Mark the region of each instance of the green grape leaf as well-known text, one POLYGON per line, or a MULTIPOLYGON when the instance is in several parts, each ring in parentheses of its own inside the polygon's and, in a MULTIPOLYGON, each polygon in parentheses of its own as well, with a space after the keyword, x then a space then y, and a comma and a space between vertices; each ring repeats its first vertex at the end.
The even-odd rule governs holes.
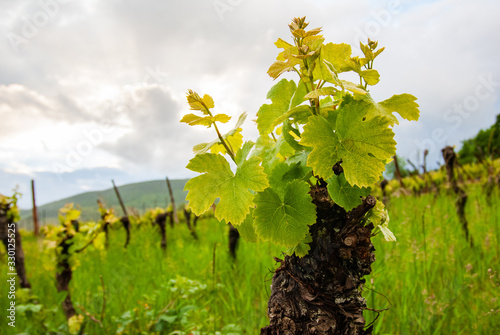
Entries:
POLYGON ((346 180, 351 185, 357 185, 360 187, 369 186, 378 180, 380 176, 385 169, 385 161, 395 155, 396 147, 393 130, 389 128, 390 123, 386 118, 380 117, 375 117, 368 120, 365 116, 370 105, 363 101, 355 100, 348 104, 339 111, 339 115, 337 119, 337 126, 339 141, 338 154, 339 158, 343 160, 342 166, 344 170, 346 180))
POLYGON ((262 105, 257 114, 257 127, 261 135, 266 135, 273 131, 274 127, 276 126, 275 121, 277 119, 289 110, 290 101, 292 98, 296 90, 296 86, 295 82, 282 79, 269 90, 267 98, 271 100, 273 104, 266 104, 262 105))
POLYGON ((274 44, 279 48, 285 49, 285 50, 292 47, 294 46, 280 38, 278 38, 278 39, 274 44))
POLYGON ((322 53, 322 58, 327 61, 334 66, 337 73, 341 71, 342 67, 344 67, 346 63, 350 58, 352 50, 350 45, 344 43, 338 44, 331 43, 327 43, 327 44, 323 46, 322 53))
POLYGON ((392 232, 388 227, 388 221, 385 222, 379 226, 379 228, 383 235, 386 241, 391 242, 396 242, 397 240, 395 236, 392 232))
POLYGON ((365 95, 367 94, 367 91, 360 87, 360 86, 348 81, 342 80, 341 79, 342 86, 343 86, 345 90, 347 90, 356 94, 365 95))
POLYGON ((331 124, 323 116, 312 116, 304 127, 301 139, 300 144, 304 146, 312 147, 313 149, 309 155, 307 161, 307 166, 312 167, 314 174, 319 176, 326 180, 330 178, 334 175, 332 168, 334 164, 340 160, 337 152, 339 143, 337 133, 334 132, 331 124))
POLYGON ((368 186, 377 181, 385 166, 384 162, 395 154, 395 147, 394 134, 389 127, 389 122, 386 118, 378 116, 370 119, 365 117, 370 104, 359 100, 355 100, 346 104, 342 104, 337 118, 336 133, 330 122, 322 116, 313 116, 309 118, 309 122, 305 125, 300 144, 306 146, 313 147, 312 151, 308 158, 308 166, 313 168, 314 173, 326 180, 334 176, 332 166, 341 160, 347 182, 351 185, 362 187, 368 186))
POLYGON ((215 106, 213 99, 210 95, 206 94, 205 94, 202 99, 205 105, 208 109, 216 107, 215 106))
POLYGON ((300 104, 305 101, 305 96, 308 92, 308 90, 303 80, 300 80, 290 102, 289 109, 292 109, 300 104))
POLYGON ((239 166, 243 164, 247 158, 255 143, 251 141, 248 141, 244 143, 244 144, 241 148, 241 149, 236 152, 235 159, 237 166, 239 166))
POLYGON ((389 230, 388 225, 390 219, 387 211, 384 204, 380 201, 377 201, 375 206, 370 210, 366 216, 366 221, 370 222, 374 225, 374 230, 379 229, 382 233, 386 241, 396 241, 395 235, 389 230))
POLYGON ((214 116, 209 116, 201 117, 191 113, 184 115, 180 122, 183 122, 188 124, 192 126, 197 125, 201 125, 205 126, 210 127, 216 122, 227 123, 231 118, 231 117, 225 114, 218 114, 214 116))
POLYGON ((309 194, 309 187, 307 183, 299 180, 294 180, 286 186, 283 197, 280 197, 273 189, 269 188, 259 193, 255 197, 254 202, 256 205, 254 212, 255 219, 254 224, 258 236, 264 240, 270 240, 286 247, 291 247, 295 246, 304 239, 309 230, 309 225, 315 224, 316 218, 316 212, 315 207, 309 194))
POLYGON ((205 115, 210 115, 209 110, 209 109, 214 107, 214 103, 212 98, 208 95, 204 95, 203 99, 195 92, 191 90, 188 90, 187 99, 187 101, 192 111, 193 110, 197 110, 201 111, 205 115))
POLYGON ((288 160, 286 161, 275 164, 269 176, 269 183, 271 188, 282 198, 284 197, 286 187, 290 181, 304 178, 311 169, 301 164, 301 162, 289 163, 288 160))
POLYGON ((255 228, 253 224, 253 209, 251 209, 251 211, 246 217, 244 221, 237 227, 238 231, 241 236, 245 241, 253 243, 257 242, 258 238, 258 237, 255 231, 255 228))
MULTIPOLYGON (((205 153, 215 145, 218 144, 222 144, 218 138, 208 143, 202 143, 198 144, 193 147, 193 151, 196 155, 205 153)), ((229 131, 221 136, 225 139, 234 135, 242 130, 240 127, 246 119, 247 115, 246 113, 242 113, 239 118, 234 128, 229 131)), ((237 137, 233 139, 233 144, 238 146, 232 148, 236 151, 241 146, 242 140, 242 135, 239 141, 237 137)))
POLYGON ((397 112, 403 118, 410 121, 415 121, 419 119, 420 113, 418 107, 420 106, 414 101, 418 100, 412 95, 408 94, 402 94, 398 95, 395 95, 390 98, 379 103, 384 109, 390 113, 397 112))
POLYGON ((316 62, 316 66, 313 71, 313 76, 315 79, 319 79, 327 81, 333 83, 337 83, 338 79, 336 73, 340 73, 342 68, 346 67, 346 63, 350 58, 351 53, 351 49, 350 45, 344 43, 340 44, 327 43, 321 47, 321 52, 319 57, 316 62))
POLYGON ((218 197, 220 200, 215 211, 215 217, 220 220, 223 219, 236 225, 240 224, 245 218, 253 204, 254 192, 260 192, 266 189, 269 185, 266 174, 263 171, 263 167, 260 165, 261 159, 257 157, 253 157, 241 163, 237 168, 235 173, 231 172, 230 165, 222 155, 206 153, 197 155, 188 163, 187 168, 193 171, 198 172, 203 174, 193 178, 188 181, 185 186, 185 190, 189 191, 185 199, 189 201, 189 206, 196 215, 200 215, 207 211, 218 197))
POLYGON ((283 123, 282 136, 287 143, 290 147, 297 151, 301 151, 305 148, 297 142, 295 136, 299 137, 299 131, 292 127, 292 126, 289 121, 290 120, 284 120, 283 123))
POLYGON ((271 171, 275 164, 281 161, 286 157, 292 156, 295 152, 293 148, 288 144, 283 135, 281 135, 277 141, 272 140, 269 136, 260 136, 257 142, 256 148, 251 154, 258 156, 262 159, 262 165, 266 174, 270 174, 271 171))
POLYGON ((286 254, 287 254, 291 255, 295 253, 295 255, 299 257, 303 257, 309 253, 310 247, 309 243, 313 242, 311 235, 308 233, 303 241, 299 242, 296 246, 289 248, 286 250, 286 254))
POLYGON ((365 70, 361 71, 360 76, 365 80, 367 84, 372 86, 377 84, 379 82, 380 78, 379 72, 373 69, 367 69, 369 70, 365 70))
POLYGON ((371 193, 369 188, 360 188, 357 186, 352 186, 347 182, 343 173, 339 175, 335 175, 331 178, 327 180, 327 188, 330 195, 333 201, 337 204, 342 207, 347 211, 349 211, 362 203, 361 196, 367 196, 371 193))
POLYGON ((396 112, 403 118, 410 121, 417 121, 420 113, 418 107, 420 106, 416 103, 416 99, 413 95, 407 94, 402 94, 396 95, 377 104, 368 94, 363 99, 371 103, 372 105, 367 114, 367 117, 370 118, 379 115, 385 117, 390 121, 390 125, 399 124, 397 119, 393 113, 396 112))
POLYGON ((313 115, 312 108, 308 105, 300 105, 291 109, 287 112, 276 119, 274 121, 271 125, 270 129, 274 129, 278 125, 289 119, 295 122, 302 124, 306 123, 309 116, 313 115))
POLYGON ((313 99, 318 98, 321 96, 329 95, 333 95, 337 93, 339 91, 338 90, 332 87, 322 87, 324 88, 317 89, 312 91, 305 95, 305 98, 309 99, 313 99))

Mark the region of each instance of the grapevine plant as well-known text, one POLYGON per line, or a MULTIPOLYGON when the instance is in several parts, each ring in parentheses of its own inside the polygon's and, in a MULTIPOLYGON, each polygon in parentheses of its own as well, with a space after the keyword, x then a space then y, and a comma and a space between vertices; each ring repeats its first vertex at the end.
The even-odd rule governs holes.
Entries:
POLYGON ((19 283, 22 288, 32 288, 27 278, 24 259, 24 252, 22 246, 22 241, 20 232, 16 223, 20 220, 20 216, 19 209, 17 205, 18 198, 21 194, 14 190, 14 193, 11 197, 0 194, 0 239, 4 245, 7 255, 7 264, 11 273, 15 272, 19 278, 19 283))
POLYGON ((84 316, 76 313, 71 297, 69 285, 72 279, 73 273, 80 264, 77 254, 81 253, 92 244, 97 249, 104 249, 105 243, 105 234, 103 231, 103 225, 106 221, 102 223, 88 222, 82 225, 78 222, 81 212, 70 203, 59 210, 59 219, 60 225, 56 226, 44 226, 43 229, 46 237, 45 252, 53 257, 54 261, 57 265, 56 272, 56 282, 58 292, 68 292, 62 303, 63 310, 68 321, 68 326, 71 333, 77 333, 79 329, 83 329, 84 316))
POLYGON ((378 43, 370 40, 367 44, 359 43, 363 56, 353 56, 351 45, 326 43, 319 28, 308 30, 305 18, 294 18, 289 26, 293 39, 292 44, 279 38, 275 44, 281 51, 267 72, 274 80, 289 72, 296 75, 298 82, 283 78, 271 88, 267 96, 271 103, 260 106, 256 121, 260 137, 255 142, 242 140, 241 128, 247 113, 241 114, 234 128, 225 134, 220 133, 218 124, 230 121, 229 115, 213 113, 214 101, 209 95, 200 96, 194 91, 188 91, 187 100, 191 109, 198 113, 185 115, 181 121, 193 125, 202 125, 215 130, 217 138, 211 142, 197 145, 187 168, 200 174, 186 183, 188 205, 196 215, 202 215, 218 199, 214 217, 236 226, 244 238, 251 241, 262 240, 274 242, 289 249, 284 260, 276 258, 280 265, 274 275, 268 309, 270 325, 261 330, 261 334, 356 334, 371 333, 371 327, 366 328, 362 313, 367 304, 361 295, 363 276, 371 272, 371 264, 375 259, 371 236, 381 231, 387 240, 396 240, 387 226, 389 218, 383 204, 370 195, 371 187, 381 179, 385 166, 397 152, 392 127, 399 122, 394 113, 407 120, 418 120, 419 112, 415 97, 409 94, 400 94, 376 103, 368 89, 379 82, 379 72, 373 68, 374 61, 385 48, 378 49, 378 43), (356 84, 344 79, 345 73, 352 73, 360 79, 356 84))

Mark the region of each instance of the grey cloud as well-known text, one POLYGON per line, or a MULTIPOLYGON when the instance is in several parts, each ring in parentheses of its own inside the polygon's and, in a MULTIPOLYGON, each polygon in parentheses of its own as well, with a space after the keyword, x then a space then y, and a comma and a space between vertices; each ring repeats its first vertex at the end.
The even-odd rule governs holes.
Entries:
MULTIPOLYGON (((402 0, 401 12, 392 16, 388 25, 380 25, 373 14, 388 9, 388 1, 282 1, 221 1, 235 4, 220 17, 214 5, 217 1, 72 1, 60 7, 58 14, 15 54, 6 38, 1 41, 3 51, 0 55, 0 84, 18 84, 26 89, 22 94, 0 94, 0 103, 21 114, 2 115, 1 131, 18 131, 35 126, 38 119, 29 113, 42 113, 46 120, 57 120, 71 124, 97 122, 101 119, 112 119, 117 128, 122 129, 130 123, 129 132, 116 142, 107 141, 100 146, 112 156, 122 158, 123 168, 145 175, 151 170, 175 173, 180 177, 189 173, 184 167, 190 157, 192 145, 213 139, 211 131, 197 131, 178 123, 179 113, 187 109, 183 102, 176 102, 188 88, 199 90, 201 86, 210 94, 225 94, 216 97, 216 108, 223 106, 236 106, 234 111, 222 111, 235 115, 245 109, 249 114, 244 133, 255 137, 256 132, 251 122, 274 82, 265 73, 275 58, 277 49, 272 43, 279 37, 289 39, 288 23, 292 17, 307 15, 312 27, 323 26, 326 40, 354 44, 358 33, 369 23, 379 24, 380 32, 374 38, 387 48, 375 64, 381 75, 381 83, 372 89, 372 95, 380 101, 394 94, 408 92, 416 96, 421 107, 421 121, 396 127, 399 154, 406 156, 418 148, 414 142, 432 138, 432 130, 442 127, 448 135, 447 144, 457 144, 467 136, 491 124, 498 107, 498 87, 489 99, 482 101, 478 111, 456 130, 442 116, 448 110, 474 92, 479 75, 493 75, 495 81, 500 81, 500 66, 496 58, 500 51, 500 45, 496 42, 500 24, 496 17, 500 5, 492 1, 482 0, 474 2, 447 0, 419 2, 402 0), (101 86, 113 87, 122 92, 145 89, 146 95, 142 101, 130 103, 130 97, 111 98, 108 102, 97 99, 101 86), (149 68, 158 68, 169 75, 160 81, 142 85, 149 68), (224 88, 215 93, 210 91, 209 78, 216 78, 224 88), (123 101, 132 105, 131 109, 119 108, 123 101)), ((3 2, 0 14, 0 33, 19 32, 23 24, 21 16, 30 17, 39 10, 38 2, 3 2)), ((94 166, 102 166, 105 162, 96 161, 94 166)), ((440 157, 438 149, 434 160, 440 157)))
POLYGON ((180 168, 180 164, 186 163, 186 159, 191 156, 190 147, 196 143, 195 141, 201 139, 193 131, 179 122, 179 114, 181 107, 172 99, 170 92, 160 87, 141 88, 143 99, 126 110, 126 116, 131 125, 130 131, 112 143, 104 143, 101 148, 121 157, 126 161, 135 165, 152 167, 159 170, 174 169, 180 168))

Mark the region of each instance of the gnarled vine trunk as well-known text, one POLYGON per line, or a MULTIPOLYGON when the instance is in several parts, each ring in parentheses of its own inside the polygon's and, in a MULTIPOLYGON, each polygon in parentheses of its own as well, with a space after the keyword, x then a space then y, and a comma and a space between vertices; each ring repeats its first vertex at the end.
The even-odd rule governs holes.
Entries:
POLYGON ((186 221, 187 226, 192 236, 195 240, 198 240, 198 238, 197 234, 195 230, 191 224, 191 217, 192 213, 191 210, 188 210, 185 208, 183 209, 186 221))
POLYGON ((465 207, 467 202, 468 196, 466 192, 458 185, 457 180, 455 176, 454 170, 457 163, 457 158, 453 148, 454 147, 448 146, 442 149, 442 154, 445 161, 446 168, 448 180, 450 183, 454 192, 457 196, 456 203, 456 209, 458 217, 464 231, 466 239, 470 244, 471 248, 474 245, 472 236, 469 231, 467 219, 465 215, 465 207))
POLYGON ((236 259, 236 252, 240 236, 239 232, 230 222, 229 225, 229 250, 230 256, 234 259, 236 259))
POLYGON ((61 254, 58 258, 57 267, 56 277, 57 291, 60 292, 66 291, 67 293, 66 297, 62 303, 63 310, 67 320, 76 314, 76 312, 72 302, 70 293, 69 288, 69 284, 72 278, 72 272, 71 267, 69 263, 69 248, 71 245, 71 238, 64 238, 59 245, 61 249, 61 254))
POLYGON ((169 217, 169 213, 161 213, 157 215, 155 219, 156 225, 157 223, 160 228, 161 236, 161 248, 164 250, 166 250, 167 243, 166 240, 166 220, 168 215, 169 217))
POLYGON ((14 257, 15 269, 20 281, 19 283, 21 288, 32 288, 27 278, 25 269, 24 254, 21 237, 17 224, 8 218, 7 214, 11 206, 0 206, 0 237, 6 249, 7 257, 14 257), (12 239, 12 233, 14 233, 14 243, 10 243, 12 239))
POLYGON ((363 226, 358 223, 365 213, 375 205, 376 199, 369 195, 361 205, 349 212, 331 202, 326 188, 323 184, 312 189, 311 194, 317 207, 317 222, 309 228, 313 241, 309 244, 311 249, 307 255, 301 258, 294 255, 286 256, 284 260, 276 259, 281 263, 273 276, 271 294, 268 305, 269 326, 261 328, 261 335, 324 334, 371 334, 371 327, 365 330, 365 320, 362 313, 366 306, 366 302, 362 295, 363 277, 371 272, 371 264, 375 261, 374 248, 370 238, 373 225, 363 226))
POLYGON ((127 215, 120 218, 120 220, 121 222, 126 231, 126 241, 124 247, 125 248, 127 248, 130 241, 130 221, 127 215))
POLYGON ((19 279, 19 283, 20 287, 25 288, 32 288, 27 278, 25 268, 24 256, 24 252, 22 246, 21 236, 18 229, 17 224, 8 219, 7 214, 8 208, 0 208, 0 237, 6 249, 7 257, 14 257, 15 267, 16 272, 19 279), (12 236, 12 232, 14 232, 14 243, 9 243, 12 236), (13 256, 11 250, 13 250, 13 256))

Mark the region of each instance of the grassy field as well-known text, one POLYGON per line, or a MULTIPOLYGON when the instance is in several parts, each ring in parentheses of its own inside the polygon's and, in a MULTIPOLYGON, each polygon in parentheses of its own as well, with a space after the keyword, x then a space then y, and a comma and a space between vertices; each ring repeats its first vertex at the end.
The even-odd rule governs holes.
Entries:
MULTIPOLYGON (((111 231, 111 247, 108 252, 90 249, 79 255, 80 266, 74 272, 71 288, 73 302, 100 321, 103 302, 100 274, 103 278, 106 300, 102 325, 87 318, 85 332, 89 334, 147 334, 153 332, 164 334, 258 334, 260 328, 266 324, 266 309, 273 269, 276 265, 272 256, 280 256, 281 248, 262 242, 253 244, 241 241, 235 263, 228 254, 228 229, 211 218, 198 222, 199 241, 193 240, 186 226, 181 224, 167 231, 168 249, 165 255, 161 250, 159 233, 149 225, 132 230, 132 241, 127 251, 122 248, 125 237, 123 229, 111 231)), ((396 243, 385 242, 381 236, 374 237, 377 259, 364 291, 370 308, 380 310, 389 307, 387 311, 381 312, 375 323, 375 334, 500 334, 500 198, 497 190, 489 206, 482 191, 474 187, 470 192, 466 213, 475 244, 473 249, 467 244, 455 213, 454 196, 450 195, 393 198, 388 205, 391 219, 389 226, 398 238, 396 243)), ((59 305, 62 297, 56 292, 54 275, 55 270, 42 251, 44 242, 27 235, 24 240, 28 276, 33 288, 31 302, 27 292, 18 291, 17 304, 21 306, 17 313, 15 332, 6 325, 4 315, 0 324, 0 334, 45 334, 42 324, 66 334, 65 318, 59 305)), ((6 281, 0 295, 0 310, 4 311, 8 305, 6 281)), ((365 314, 369 322, 379 314, 368 310, 365 314)), ((0 270, 3 279, 7 271, 5 261, 1 261, 0 270)), ((78 313, 86 314, 78 306, 78 313)), ((6 257, 1 247, 2 259, 6 257)))

